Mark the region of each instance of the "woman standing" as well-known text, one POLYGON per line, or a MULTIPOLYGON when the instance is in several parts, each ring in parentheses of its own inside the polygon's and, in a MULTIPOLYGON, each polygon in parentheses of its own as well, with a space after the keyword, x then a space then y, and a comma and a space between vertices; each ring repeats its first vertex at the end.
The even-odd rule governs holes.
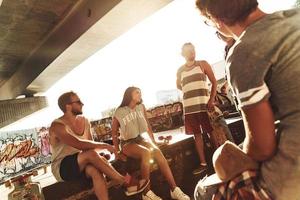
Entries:
MULTIPOLYGON (((150 174, 150 164, 151 156, 153 156, 157 163, 163 175, 169 183, 171 189, 170 194, 173 199, 182 200, 191 200, 188 196, 182 192, 180 188, 176 184, 168 163, 161 151, 155 144, 156 144, 153 134, 146 116, 146 111, 145 107, 142 103, 141 92, 139 88, 133 87, 128 87, 125 92, 122 103, 116 111, 113 119, 112 132, 114 145, 118 153, 117 155, 118 159, 123 154, 129 157, 141 160, 141 175, 143 180, 146 180, 146 183, 149 182, 150 174), (141 135, 144 131, 148 133, 152 141, 150 142, 146 141, 141 135), (120 133, 120 145, 118 139, 118 129, 120 133)), ((149 185, 144 191, 142 198, 144 200, 160 200, 162 199, 152 192, 149 185)))

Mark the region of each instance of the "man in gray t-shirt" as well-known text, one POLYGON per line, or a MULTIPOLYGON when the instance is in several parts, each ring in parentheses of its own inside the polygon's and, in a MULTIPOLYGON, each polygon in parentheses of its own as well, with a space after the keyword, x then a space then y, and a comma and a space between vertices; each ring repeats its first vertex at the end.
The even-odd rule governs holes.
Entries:
POLYGON ((226 68, 229 82, 239 102, 239 107, 242 111, 246 132, 243 150, 246 154, 261 163, 259 183, 274 199, 285 200, 300 200, 300 9, 282 11, 267 15, 258 8, 257 0, 217 0, 213 1, 205 0, 198 0, 196 4, 202 13, 207 19, 206 23, 215 27, 224 35, 235 39, 236 43, 229 51, 226 68), (274 124, 275 120, 280 122, 276 132, 274 124))
POLYGON ((282 11, 266 16, 260 20, 248 27, 246 32, 240 37, 230 53, 227 62, 228 77, 233 88, 239 99, 239 106, 243 109, 257 105, 264 101, 269 101, 276 120, 280 120, 279 131, 277 131, 278 139, 278 146, 274 156, 263 162, 261 167, 262 183, 277 199, 300 199, 300 9, 282 11))

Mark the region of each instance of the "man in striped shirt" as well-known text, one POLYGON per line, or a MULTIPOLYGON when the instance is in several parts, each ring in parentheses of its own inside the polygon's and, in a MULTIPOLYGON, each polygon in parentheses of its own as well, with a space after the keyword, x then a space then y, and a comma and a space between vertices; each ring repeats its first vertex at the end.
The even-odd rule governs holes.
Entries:
POLYGON ((183 92, 183 100, 185 123, 186 134, 194 134, 195 142, 197 151, 199 155, 200 161, 200 167, 199 172, 206 168, 207 164, 205 157, 203 145, 202 133, 206 133, 210 134, 213 129, 210 123, 207 112, 214 109, 214 102, 216 94, 216 89, 217 83, 213 72, 210 65, 205 61, 195 61, 195 49, 192 43, 185 43, 182 48, 182 56, 185 58, 186 62, 183 66, 178 69, 177 74, 177 88, 183 92), (207 81, 207 77, 212 85, 210 95, 207 81))

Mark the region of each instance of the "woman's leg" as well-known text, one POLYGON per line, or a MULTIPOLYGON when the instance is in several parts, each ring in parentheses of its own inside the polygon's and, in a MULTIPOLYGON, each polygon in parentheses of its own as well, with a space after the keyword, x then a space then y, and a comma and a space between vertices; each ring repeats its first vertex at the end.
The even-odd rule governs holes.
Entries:
POLYGON ((152 153, 159 167, 162 174, 166 179, 170 186, 172 191, 177 187, 172 173, 167 161, 162 153, 158 147, 152 143, 144 141, 141 144, 150 150, 152 150, 152 153))
POLYGON ((99 200, 109 200, 107 187, 105 179, 102 173, 100 173, 98 169, 91 165, 87 165, 85 168, 85 172, 87 176, 88 177, 92 179, 93 183, 93 187, 96 195, 99 200))
POLYGON ((123 152, 126 156, 141 160, 141 173, 142 179, 149 180, 150 176, 150 164, 151 154, 149 150, 145 147, 141 145, 134 143, 131 143, 124 145, 122 150, 123 152))

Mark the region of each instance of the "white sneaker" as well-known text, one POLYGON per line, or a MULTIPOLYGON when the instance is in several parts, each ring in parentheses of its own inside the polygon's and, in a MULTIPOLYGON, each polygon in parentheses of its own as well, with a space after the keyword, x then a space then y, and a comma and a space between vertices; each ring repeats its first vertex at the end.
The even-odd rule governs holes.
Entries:
POLYGON ((181 200, 190 200, 190 197, 183 193, 181 189, 178 187, 177 187, 173 190, 175 191, 170 191, 170 194, 172 199, 181 200))
POLYGON ((150 190, 145 194, 146 195, 142 194, 142 200, 162 200, 162 199, 150 190))

